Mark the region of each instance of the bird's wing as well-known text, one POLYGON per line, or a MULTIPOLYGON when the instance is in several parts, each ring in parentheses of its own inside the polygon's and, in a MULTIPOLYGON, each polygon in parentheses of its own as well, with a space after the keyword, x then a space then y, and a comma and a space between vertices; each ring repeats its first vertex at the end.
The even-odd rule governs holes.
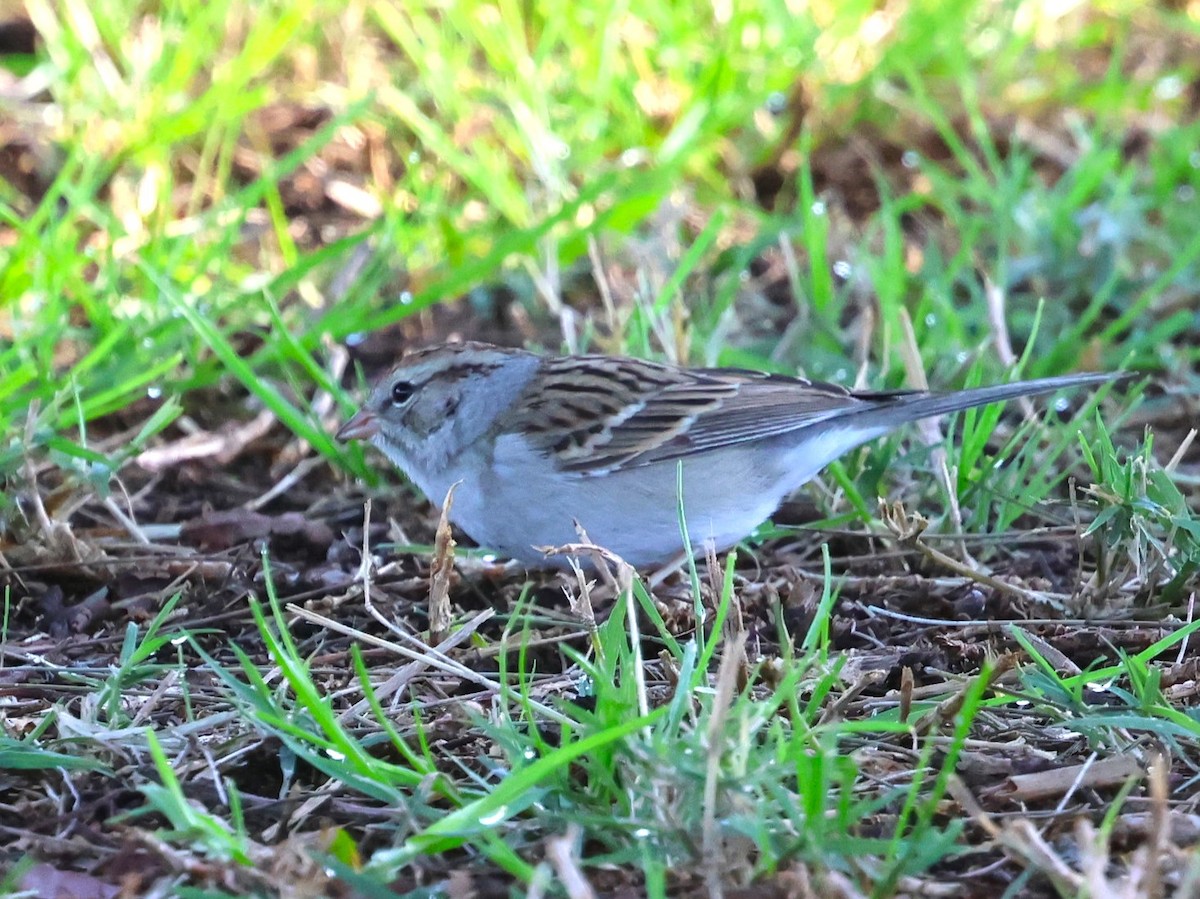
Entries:
POLYGON ((565 357, 546 361, 536 387, 526 399, 521 431, 569 473, 596 474, 683 458, 693 454, 788 433, 837 416, 876 407, 908 393, 853 394, 843 388, 785 376, 729 369, 681 369, 638 361, 598 357, 565 357))

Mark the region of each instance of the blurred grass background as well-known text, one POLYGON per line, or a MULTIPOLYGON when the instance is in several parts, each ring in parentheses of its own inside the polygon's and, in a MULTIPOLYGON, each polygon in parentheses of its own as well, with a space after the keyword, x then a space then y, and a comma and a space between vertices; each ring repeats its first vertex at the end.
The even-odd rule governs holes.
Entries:
POLYGON ((1196 21, 1185 4, 958 2, 595 5, 566 14, 540 3, 97 2, 29 0, 37 44, 4 54, 0 198, 0 473, 11 477, 22 453, 45 447, 91 468, 119 461, 90 444, 91 423, 122 409, 144 422, 158 405, 232 375, 324 455, 338 455, 309 409, 314 388, 336 389, 323 346, 400 322, 428 339, 455 332, 562 347, 658 354, 695 362, 769 365, 828 379, 892 387, 904 381, 898 349, 909 326, 933 383, 950 386, 978 359, 988 378, 1000 376, 987 291, 1000 298, 1017 352, 1030 350, 1026 374, 1125 365, 1187 377, 1196 357, 1197 228, 1196 21), (454 301, 461 313, 432 315, 454 301))

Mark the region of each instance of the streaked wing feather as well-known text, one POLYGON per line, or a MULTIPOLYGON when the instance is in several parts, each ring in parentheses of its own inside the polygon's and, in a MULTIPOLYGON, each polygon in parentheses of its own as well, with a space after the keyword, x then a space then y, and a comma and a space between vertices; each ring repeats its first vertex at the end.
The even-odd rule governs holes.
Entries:
MULTIPOLYGON (((838 388, 776 377, 764 379, 743 376, 738 379, 738 391, 719 404, 696 415, 685 430, 630 459, 626 465, 639 465, 679 459, 692 454, 746 442, 782 435, 834 417, 862 404, 861 400, 838 388)), ((670 390, 662 395, 662 402, 671 403, 670 390)))
POLYGON ((725 369, 684 370, 650 363, 590 357, 559 357, 545 364, 538 396, 530 401, 531 416, 524 421, 527 435, 558 461, 560 469, 581 474, 595 474, 677 459, 718 448, 784 434, 872 403, 837 387, 784 376, 725 369))

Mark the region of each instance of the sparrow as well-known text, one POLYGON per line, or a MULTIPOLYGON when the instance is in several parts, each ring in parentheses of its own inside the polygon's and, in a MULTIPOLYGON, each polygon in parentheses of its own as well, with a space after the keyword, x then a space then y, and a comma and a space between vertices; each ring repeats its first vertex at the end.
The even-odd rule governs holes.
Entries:
POLYGON ((478 544, 531 566, 565 566, 562 556, 547 557, 545 549, 578 542, 580 532, 636 567, 662 566, 711 546, 720 551, 735 545, 775 512, 782 500, 846 452, 909 422, 1012 399, 1112 381, 1122 376, 1104 373, 1075 374, 955 391, 855 391, 798 377, 742 369, 685 367, 609 355, 541 355, 523 350, 471 342, 434 346, 408 354, 376 384, 362 408, 338 430, 338 440, 369 439, 435 504, 457 484, 449 518, 478 544), (686 544, 680 524, 680 503, 688 527, 686 544))

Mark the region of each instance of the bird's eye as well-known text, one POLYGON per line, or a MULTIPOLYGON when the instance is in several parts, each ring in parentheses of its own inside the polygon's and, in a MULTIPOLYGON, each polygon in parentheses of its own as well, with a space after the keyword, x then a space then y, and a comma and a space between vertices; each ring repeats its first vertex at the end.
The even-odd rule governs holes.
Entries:
POLYGON ((408 401, 412 396, 415 390, 414 386, 411 382, 403 381, 397 381, 392 385, 391 392, 391 398, 394 405, 401 405, 408 401))

